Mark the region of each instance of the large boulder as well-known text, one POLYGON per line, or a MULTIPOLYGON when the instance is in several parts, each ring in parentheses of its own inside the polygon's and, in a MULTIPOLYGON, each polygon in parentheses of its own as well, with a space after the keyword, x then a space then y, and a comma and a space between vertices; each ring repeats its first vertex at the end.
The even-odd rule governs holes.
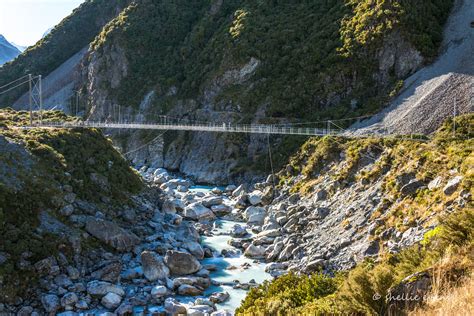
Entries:
POLYGON ((260 190, 255 190, 248 195, 248 199, 250 203, 251 204, 255 206, 261 204, 263 195, 263 192, 259 191, 260 190))
POLYGON ((244 255, 247 257, 252 258, 264 258, 265 256, 265 254, 266 248, 262 246, 257 246, 253 244, 250 244, 245 251, 244 255))
POLYGON ((169 268, 172 274, 177 275, 186 275, 195 273, 201 269, 201 265, 197 259, 192 255, 188 253, 177 251, 167 251, 164 261, 169 268))
POLYGON ((462 176, 456 176, 456 177, 450 180, 443 189, 444 194, 446 195, 450 195, 454 193, 457 189, 463 178, 462 176))
POLYGON ((232 237, 239 238, 243 237, 248 234, 247 230, 245 228, 238 224, 235 224, 232 228, 230 232, 230 234, 232 237))
POLYGON ((109 293, 105 295, 101 300, 102 305, 108 309, 116 309, 120 304, 123 298, 115 293, 109 293))
POLYGON ((198 202, 197 202, 189 204, 185 209, 183 213, 184 217, 194 220, 212 220, 216 218, 215 214, 212 211, 212 210, 206 207, 200 203, 198 202))
POLYGON ((149 251, 145 251, 141 253, 141 260, 143 273, 146 278, 150 281, 161 280, 165 280, 169 276, 170 272, 169 268, 165 265, 162 258, 155 253, 149 251))
POLYGON ((418 189, 422 188, 424 187, 424 183, 418 180, 414 179, 413 178, 410 182, 401 187, 400 191, 402 195, 412 195, 416 193, 418 189))
POLYGON ((185 284, 181 284, 178 289, 178 293, 179 295, 192 296, 197 296, 202 294, 202 291, 199 289, 191 285, 185 284))
POLYGON ((187 311, 187 315, 190 316, 201 316, 210 315, 213 311, 214 313, 214 308, 208 305, 196 305, 188 307, 187 311))
POLYGON ((167 312, 171 315, 186 315, 186 307, 176 300, 177 299, 171 298, 167 298, 165 301, 164 305, 166 312, 167 312))
POLYGON ((135 234, 131 233, 120 227, 116 224, 109 221, 99 219, 92 217, 88 217, 86 224, 86 231, 90 234, 98 239, 114 248, 119 251, 131 251, 134 246, 138 244, 140 240, 135 234))
POLYGON ((87 284, 87 290, 88 294, 94 297, 102 297, 109 293, 114 293, 122 297, 125 295, 123 288, 117 285, 112 284, 108 282, 100 281, 92 281, 87 284))
POLYGON ((47 313, 55 314, 60 308, 60 301, 57 295, 49 294, 48 295, 44 295, 41 299, 41 304, 42 302, 43 307, 47 313))
POLYGON ((218 216, 224 216, 229 214, 230 212, 231 214, 232 209, 230 206, 223 204, 219 204, 221 205, 215 205, 211 207, 212 212, 218 216))
POLYGON ((219 196, 209 196, 202 200, 202 205, 208 208, 219 205, 223 203, 223 198, 219 196))
POLYGON ((193 255, 198 259, 201 260, 204 258, 204 251, 200 244, 197 242, 192 241, 188 241, 183 244, 183 247, 186 249, 193 255))
POLYGON ((246 192, 245 186, 243 184, 238 187, 232 192, 232 196, 236 197, 244 195, 246 192))
POLYGON ((245 218, 249 224, 262 225, 266 216, 266 212, 265 208, 261 207, 251 206, 245 210, 244 215, 245 218))

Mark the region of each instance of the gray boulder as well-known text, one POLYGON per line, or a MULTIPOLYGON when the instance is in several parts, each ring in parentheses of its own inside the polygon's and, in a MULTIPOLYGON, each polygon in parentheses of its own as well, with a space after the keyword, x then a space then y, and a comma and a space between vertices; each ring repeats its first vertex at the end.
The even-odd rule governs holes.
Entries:
POLYGON ((94 280, 96 281, 92 281, 87 284, 87 291, 89 295, 96 297, 101 297, 109 293, 114 293, 120 296, 124 296, 125 294, 123 288, 117 285, 112 284, 108 282, 100 281, 94 280))
POLYGON ((262 246, 257 246, 253 244, 250 244, 246 249, 244 253, 245 256, 251 258, 264 258, 265 256, 265 252, 266 248, 262 246))
POLYGON ((43 307, 47 313, 56 313, 60 308, 60 301, 57 295, 49 294, 48 295, 44 295, 41 299, 41 304, 42 302, 43 307))
POLYGON ((204 258, 204 251, 200 244, 197 242, 192 241, 188 241, 183 244, 183 247, 186 249, 199 260, 205 259, 204 258))
POLYGON ((179 286, 178 290, 178 294, 180 295, 193 296, 197 296, 202 294, 202 291, 195 287, 191 285, 185 284, 183 284, 179 286))
POLYGON ((185 209, 183 214, 185 218, 187 218, 200 221, 201 220, 212 220, 216 218, 215 214, 212 211, 212 210, 206 207, 202 204, 198 202, 194 202, 196 203, 189 204, 185 209))
POLYGON ((401 194, 404 195, 411 195, 416 193, 420 188, 424 187, 424 183, 418 180, 414 179, 412 179, 409 183, 405 184, 400 190, 401 194))
POLYGON ((154 286, 151 291, 151 293, 152 297, 157 298, 158 298, 162 297, 166 295, 168 291, 166 287, 161 285, 157 285, 159 286, 154 286))
POLYGON ((101 302, 103 306, 109 309, 116 309, 120 304, 123 298, 115 293, 107 293, 101 300, 101 302))
POLYGON ((210 306, 206 305, 193 305, 195 306, 188 307, 187 310, 187 315, 190 316, 203 316, 210 315, 214 310, 215 309, 210 306))
POLYGON ((230 234, 232 237, 239 238, 244 237, 248 233, 246 229, 240 225, 239 224, 235 224, 232 228, 230 232, 230 234))
POLYGON ((150 281, 161 280, 165 280, 169 276, 170 272, 169 268, 165 265, 162 258, 155 253, 147 251, 142 252, 140 257, 141 259, 143 273, 146 278, 150 281))
POLYGON ((195 273, 201 269, 201 265, 197 259, 192 255, 188 253, 177 251, 167 251, 164 261, 169 268, 172 274, 177 275, 186 275, 195 273))
POLYGON ((454 193, 457 189, 463 178, 462 176, 456 176, 456 177, 450 180, 443 189, 444 194, 446 195, 450 195, 454 193))
POLYGON ((250 203, 251 204, 255 206, 261 204, 263 195, 263 192, 259 191, 260 190, 255 190, 248 195, 248 199, 250 203))
POLYGON ((186 307, 173 298, 167 298, 164 305, 165 309, 169 314, 174 315, 186 315, 186 307))
POLYGON ((140 239, 134 234, 125 230, 114 223, 109 221, 97 219, 93 217, 88 217, 86 224, 86 231, 90 234, 98 239, 114 248, 119 251, 130 251, 134 246, 140 242, 140 239))

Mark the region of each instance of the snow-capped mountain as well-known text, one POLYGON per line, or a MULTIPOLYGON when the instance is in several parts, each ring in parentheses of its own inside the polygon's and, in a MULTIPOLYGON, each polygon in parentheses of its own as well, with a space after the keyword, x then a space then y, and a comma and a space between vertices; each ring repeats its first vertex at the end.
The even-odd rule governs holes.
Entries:
POLYGON ((2 35, 0 35, 0 65, 2 65, 7 62, 14 59, 15 58, 21 53, 19 49, 6 40, 6 38, 2 35))

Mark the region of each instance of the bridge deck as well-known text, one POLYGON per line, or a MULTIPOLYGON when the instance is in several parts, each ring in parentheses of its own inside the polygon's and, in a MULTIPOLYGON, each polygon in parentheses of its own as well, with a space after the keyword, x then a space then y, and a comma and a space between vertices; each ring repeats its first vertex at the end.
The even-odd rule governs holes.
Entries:
POLYGON ((337 135, 342 133, 334 130, 300 127, 277 126, 271 125, 246 125, 224 124, 220 125, 214 124, 172 124, 162 123, 158 124, 154 123, 119 123, 91 122, 88 121, 84 122, 44 122, 32 127, 66 128, 74 128, 81 127, 105 129, 137 129, 160 130, 193 131, 214 132, 237 133, 271 134, 290 135, 322 136, 329 135, 337 135))

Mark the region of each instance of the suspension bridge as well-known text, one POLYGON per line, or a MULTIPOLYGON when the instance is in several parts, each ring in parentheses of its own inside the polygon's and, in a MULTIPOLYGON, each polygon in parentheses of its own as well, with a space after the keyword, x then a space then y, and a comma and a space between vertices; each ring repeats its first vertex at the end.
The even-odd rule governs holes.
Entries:
MULTIPOLYGON (((313 125, 319 124, 320 128, 310 127, 303 127, 312 123, 280 124, 246 124, 206 122, 185 120, 167 117, 168 116, 159 116, 154 122, 144 122, 136 120, 124 119, 120 116, 120 109, 118 118, 112 119, 110 118, 104 121, 83 120, 65 121, 55 121, 43 120, 43 112, 44 110, 42 92, 42 76, 27 75, 0 87, 0 96, 23 86, 27 85, 29 89, 29 105, 30 121, 28 125, 22 128, 88 128, 128 130, 126 129, 144 130, 183 131, 230 133, 265 134, 272 135, 330 136, 362 137, 375 136, 369 135, 356 134, 353 130, 345 129, 337 124, 333 120, 314 122, 313 125)), ((361 117, 345 119, 340 121, 366 118, 369 116, 361 116, 361 117)), ((384 135, 376 134, 380 137, 393 137, 399 135, 384 135)))

